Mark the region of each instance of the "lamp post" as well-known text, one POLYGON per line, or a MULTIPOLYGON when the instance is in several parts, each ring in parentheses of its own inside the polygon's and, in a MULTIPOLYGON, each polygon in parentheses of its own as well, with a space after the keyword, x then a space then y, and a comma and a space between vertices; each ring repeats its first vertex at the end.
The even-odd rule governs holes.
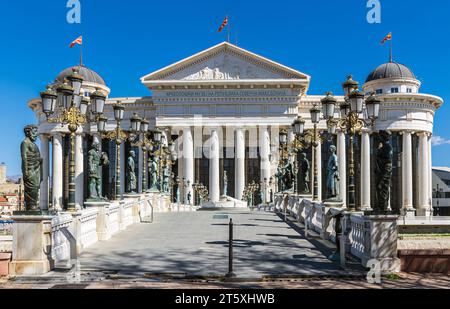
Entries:
MULTIPOLYGON (((105 117, 100 117, 97 124, 98 126, 98 131, 102 134, 102 138, 106 138, 110 140, 115 141, 116 145, 116 165, 115 188, 115 198, 117 199, 121 194, 121 154, 121 146, 122 142, 128 139, 128 134, 121 127, 121 122, 124 117, 124 106, 119 102, 113 106, 114 113, 114 117, 116 122, 116 127, 114 131, 106 132, 106 122, 109 120, 105 117)), ((137 129, 139 122, 137 118, 132 123, 132 128, 137 129)))
POLYGON ((324 115, 328 120, 328 126, 330 131, 334 131, 338 127, 349 135, 349 162, 348 167, 349 171, 348 199, 349 210, 356 211, 355 165, 354 156, 354 138, 356 133, 361 131, 364 127, 368 126, 373 127, 379 116, 380 106, 380 101, 373 93, 365 99, 365 94, 358 90, 359 83, 353 80, 351 74, 343 85, 345 96, 345 101, 340 106, 340 118, 335 120, 334 110, 337 102, 329 92, 326 98, 322 100, 324 115))
MULTIPOLYGON (((142 190, 144 193, 147 189, 147 164, 146 166, 148 152, 151 150, 154 144, 148 136, 149 132, 149 121, 145 119, 140 119, 140 134, 142 134, 142 139, 138 141, 130 143, 132 146, 141 148, 143 154, 142 163, 142 190)), ((135 128, 139 133, 138 126, 139 123, 137 114, 135 114, 132 119, 132 132, 135 128)))
POLYGON ((46 116, 48 123, 60 123, 68 126, 70 137, 69 168, 69 195, 67 209, 69 211, 76 211, 75 192, 75 139, 76 133, 80 126, 85 125, 88 121, 87 113, 89 105, 91 105, 91 111, 94 116, 99 117, 102 115, 106 97, 103 93, 97 90, 89 96, 93 104, 90 104, 89 98, 82 96, 81 89, 84 79, 79 73, 77 68, 73 68, 73 73, 67 77, 64 83, 57 86, 56 91, 49 86, 46 91, 41 93, 42 105, 42 111, 46 116), (54 117, 50 117, 56 112, 59 114, 54 117))

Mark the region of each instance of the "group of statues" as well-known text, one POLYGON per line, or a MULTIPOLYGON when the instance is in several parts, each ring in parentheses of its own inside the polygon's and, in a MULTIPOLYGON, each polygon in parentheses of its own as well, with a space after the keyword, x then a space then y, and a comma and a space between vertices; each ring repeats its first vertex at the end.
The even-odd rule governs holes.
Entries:
MULTIPOLYGON (((39 203, 39 192, 42 181, 42 174, 43 160, 36 142, 38 135, 38 128, 33 125, 29 125, 24 128, 25 138, 21 145, 22 168, 26 211, 31 212, 40 210, 39 203)), ((375 183, 377 202, 374 206, 374 213, 380 214, 388 211, 390 198, 393 163, 393 149, 389 142, 390 134, 385 131, 379 131, 380 142, 376 153, 375 176, 375 183)), ((109 159, 107 153, 101 153, 99 143, 93 142, 88 153, 88 200, 92 201, 107 200, 102 194, 102 184, 100 168, 109 165, 109 159)), ((328 200, 334 200, 339 199, 339 164, 335 146, 331 145, 329 149, 329 157, 326 170, 327 174, 326 187, 328 200)), ((165 193, 169 193, 170 181, 172 175, 168 166, 163 166, 160 180, 157 157, 150 156, 148 169, 150 173, 150 189, 157 189, 165 193)), ((286 160, 278 168, 276 175, 278 182, 278 188, 281 193, 293 189, 296 177, 292 163, 286 160)), ((310 176, 311 168, 305 152, 299 155, 298 185, 301 194, 310 194, 310 176)), ((136 162, 136 153, 132 149, 128 155, 126 167, 126 193, 135 193, 137 189, 136 162)), ((224 195, 228 194, 228 176, 224 172, 224 195)))

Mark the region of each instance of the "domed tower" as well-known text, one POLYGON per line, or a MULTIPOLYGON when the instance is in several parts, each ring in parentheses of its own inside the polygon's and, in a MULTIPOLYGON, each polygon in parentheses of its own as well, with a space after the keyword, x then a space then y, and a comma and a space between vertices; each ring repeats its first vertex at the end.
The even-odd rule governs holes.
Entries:
MULTIPOLYGON (((444 101, 439 97, 419 92, 421 83, 410 68, 397 62, 391 61, 379 66, 369 74, 363 87, 363 91, 367 93, 375 92, 380 101, 380 116, 373 129, 372 139, 375 150, 379 141, 377 132, 383 130, 391 133, 391 143, 393 150, 394 157, 393 165, 392 182, 400 185, 402 189, 391 193, 391 207, 401 209, 405 215, 431 216, 432 212, 432 185, 431 174, 432 170, 431 137, 433 132, 434 118, 435 114, 444 101)), ((372 182, 372 192, 377 191, 372 182)))
POLYGON ((402 64, 395 62, 389 62, 379 66, 369 74, 363 87, 364 92, 374 92, 377 94, 413 93, 418 93, 421 85, 421 81, 417 80, 413 72, 409 68, 402 64))
POLYGON ((97 73, 93 70, 81 65, 78 66, 75 66, 67 68, 60 73, 56 78, 54 84, 64 83, 65 78, 66 78, 72 74, 74 70, 78 70, 78 74, 82 76, 84 80, 82 85, 81 92, 85 97, 88 97, 90 93, 94 92, 95 90, 99 90, 103 92, 107 95, 109 95, 110 91, 105 82, 103 78, 97 73))

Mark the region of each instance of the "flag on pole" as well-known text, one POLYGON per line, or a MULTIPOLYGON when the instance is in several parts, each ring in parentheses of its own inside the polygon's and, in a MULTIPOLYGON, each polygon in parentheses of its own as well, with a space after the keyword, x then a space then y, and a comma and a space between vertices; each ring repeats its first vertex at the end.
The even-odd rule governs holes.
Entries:
POLYGON ((381 45, 383 45, 385 42, 393 40, 392 39, 392 32, 391 32, 381 41, 381 45))
POLYGON ((226 16, 218 31, 220 33, 228 24, 228 16, 226 16))
POLYGON ((82 45, 83 39, 82 41, 82 36, 79 37, 70 44, 70 48, 73 48, 76 44, 81 45, 82 45))

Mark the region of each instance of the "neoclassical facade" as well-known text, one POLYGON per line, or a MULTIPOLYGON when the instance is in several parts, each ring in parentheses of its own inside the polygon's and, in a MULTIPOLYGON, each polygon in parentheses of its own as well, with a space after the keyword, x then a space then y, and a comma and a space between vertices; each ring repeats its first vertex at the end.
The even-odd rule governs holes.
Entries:
MULTIPOLYGON (((272 192, 277 190, 276 185, 269 181, 276 173, 279 160, 279 130, 288 130, 290 142, 294 139, 292 124, 299 115, 306 119, 306 129, 311 129, 310 108, 320 106, 323 95, 312 95, 307 92, 311 81, 310 76, 250 52, 232 44, 225 42, 141 78, 141 82, 150 90, 148 97, 108 98, 104 113, 110 120, 107 125, 107 130, 114 130, 113 104, 120 103, 125 106, 125 117, 121 127, 128 130, 131 118, 135 113, 150 121, 151 126, 162 129, 165 143, 174 141, 179 159, 173 167, 173 175, 190 182, 181 188, 181 196, 193 195, 193 183, 202 183, 208 188, 211 201, 216 202, 224 195, 240 200, 247 184, 252 181, 264 183, 265 198, 268 203, 272 192), (227 175, 227 192, 223 192, 225 171, 227 175)), ((428 216, 432 213, 431 138, 435 113, 444 102, 437 96, 420 93, 421 84, 409 68, 391 61, 374 70, 361 88, 366 93, 375 92, 381 101, 380 117, 373 128, 364 129, 355 140, 356 160, 357 204, 363 209, 369 209, 374 202, 374 156, 378 143, 378 131, 383 130, 391 132, 391 143, 394 150, 393 181, 390 206, 410 215, 428 216)), ((44 179, 41 190, 41 207, 46 208, 49 204, 56 209, 63 209, 67 199, 68 183, 68 131, 66 127, 48 123, 40 108, 40 99, 33 99, 29 103, 37 117, 44 160, 44 179)), ((96 122, 92 121, 78 130, 75 143, 76 189, 76 204, 82 208, 87 195, 86 155, 91 143, 96 140, 110 156, 111 166, 103 169, 103 189, 106 196, 112 192, 115 173, 115 143, 102 138, 97 129, 96 122)), ((347 193, 347 160, 348 138, 344 132, 338 130, 335 135, 328 134, 326 120, 318 124, 324 141, 318 148, 317 164, 318 198, 325 199, 325 170, 329 145, 336 145, 340 171, 340 194, 346 205, 347 193)), ((82 93, 87 96, 97 89, 109 94, 110 90, 100 75, 85 67, 80 67, 80 73, 84 78, 82 93)), ((122 170, 125 170, 126 155, 131 148, 138 152, 139 188, 142 192, 142 169, 147 167, 143 152, 125 141, 121 151, 122 170)), ((60 83, 72 72, 70 67, 58 76, 55 83, 60 83)), ((303 150, 312 162, 311 147, 303 150)), ((345 101, 343 96, 335 96, 339 104, 345 101)), ((122 172, 121 177, 124 184, 126 175, 122 172)))

